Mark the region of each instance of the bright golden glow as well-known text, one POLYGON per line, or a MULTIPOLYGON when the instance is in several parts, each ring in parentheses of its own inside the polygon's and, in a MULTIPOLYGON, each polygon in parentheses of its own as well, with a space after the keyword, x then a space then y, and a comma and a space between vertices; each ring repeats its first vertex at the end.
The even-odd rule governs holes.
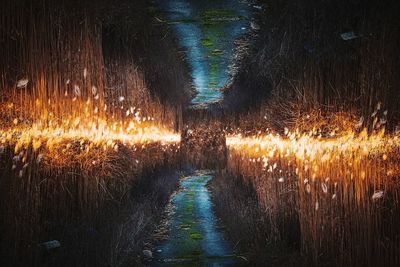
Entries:
MULTIPOLYGON (((352 133, 345 136, 328 138, 315 137, 311 134, 300 134, 297 132, 292 133, 288 132, 285 137, 277 134, 272 134, 247 137, 242 137, 240 134, 227 136, 226 143, 229 148, 237 150, 245 150, 254 157, 261 157, 264 159, 271 159, 277 157, 284 157, 294 156, 298 159, 305 160, 313 160, 318 158, 323 161, 327 161, 335 157, 335 154, 345 153, 352 153, 356 152, 362 155, 369 155, 382 153, 396 147, 400 147, 400 136, 384 136, 383 130, 377 134, 368 136, 365 129, 358 135, 352 133)), ((383 157, 387 158, 387 155, 383 157)))
MULTIPOLYGON (((366 128, 360 133, 350 132, 343 136, 324 138, 315 135, 315 133, 301 134, 297 131, 293 132, 286 131, 285 137, 277 134, 272 134, 244 137, 239 134, 227 136, 226 141, 227 146, 231 153, 239 154, 242 160, 262 164, 264 170, 270 172, 274 172, 277 167, 277 162, 281 165, 296 167, 301 167, 301 171, 306 172, 312 178, 319 177, 323 178, 329 176, 328 172, 332 173, 336 163, 348 165, 349 170, 355 169, 353 165, 359 165, 364 160, 377 162, 381 161, 386 162, 390 162, 397 161, 400 144, 400 136, 396 135, 388 136, 384 136, 384 129, 368 136, 366 128)), ((391 176, 396 174, 393 169, 388 166, 387 173, 391 176)), ((365 179, 361 173, 358 169, 360 178, 365 179)), ((295 175, 298 175, 299 169, 298 168, 295 175)), ((397 164, 393 164, 396 168, 397 164)))
MULTIPOLYGON (((11 149, 15 156, 22 154, 30 154, 30 148, 34 152, 46 153, 47 157, 62 158, 62 154, 70 149, 71 154, 89 153, 92 148, 98 154, 101 150, 105 151, 111 149, 118 151, 118 145, 131 146, 135 151, 135 146, 143 147, 152 143, 157 143, 166 149, 171 145, 177 148, 180 141, 180 135, 170 130, 172 122, 167 123, 168 119, 154 118, 154 114, 160 116, 159 103, 148 100, 144 100, 144 107, 140 108, 129 105, 135 102, 121 96, 107 102, 98 88, 94 87, 84 90, 75 85, 72 93, 66 91, 64 95, 56 95, 51 98, 47 96, 46 89, 41 87, 33 88, 33 93, 24 92, 19 87, 26 87, 27 81, 17 83, 17 88, 9 95, 9 99, 13 99, 13 102, 0 103, 0 152, 4 152, 6 148, 11 149), (83 98, 83 93, 88 96, 83 98)), ((70 164, 64 160, 62 164, 70 164)), ((143 99, 148 99, 144 94, 143 99)))

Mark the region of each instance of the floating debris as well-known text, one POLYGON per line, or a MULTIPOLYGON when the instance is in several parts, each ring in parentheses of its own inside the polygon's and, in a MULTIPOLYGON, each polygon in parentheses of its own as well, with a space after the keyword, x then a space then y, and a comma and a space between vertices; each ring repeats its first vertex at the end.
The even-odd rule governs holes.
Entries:
POLYGON ((355 39, 360 37, 362 35, 358 35, 353 32, 354 31, 348 31, 350 32, 341 33, 340 35, 342 39, 346 41, 355 39))
POLYGON ((361 116, 358 122, 355 126, 356 129, 360 129, 363 125, 364 121, 364 117, 362 116, 361 116))
POLYGON ((21 89, 22 88, 26 88, 27 84, 28 86, 29 80, 27 79, 22 79, 18 81, 17 84, 17 88, 21 89))
POLYGON ((74 88, 74 92, 76 96, 80 96, 81 94, 81 93, 80 89, 78 85, 75 85, 74 88))
POLYGON ((61 243, 57 240, 52 240, 50 241, 44 242, 39 244, 39 246, 43 248, 48 251, 53 250, 57 248, 61 247, 61 243))
POLYGON ((328 188, 326 184, 324 183, 321 184, 322 191, 326 194, 328 192, 328 188))
POLYGON ((260 27, 256 22, 252 21, 251 23, 250 21, 250 26, 252 30, 257 30, 255 31, 260 30, 260 27))
POLYGON ((311 192, 311 187, 309 183, 307 183, 306 187, 306 191, 309 195, 311 192))
POLYGON ((382 198, 384 194, 384 191, 382 190, 378 191, 375 191, 373 195, 372 196, 372 200, 376 200, 382 198))
POLYGON ((95 97, 97 94, 97 87, 96 86, 92 86, 92 93, 95 97))
POLYGON ((36 161, 38 164, 41 162, 44 156, 43 154, 39 154, 36 161))

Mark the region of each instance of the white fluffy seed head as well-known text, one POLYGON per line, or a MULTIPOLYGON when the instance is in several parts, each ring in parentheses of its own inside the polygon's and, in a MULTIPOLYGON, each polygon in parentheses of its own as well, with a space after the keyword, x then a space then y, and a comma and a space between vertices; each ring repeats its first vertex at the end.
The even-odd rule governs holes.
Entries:
POLYGON ((24 88, 28 85, 29 81, 28 79, 22 79, 18 81, 17 84, 17 88, 24 88))
POLYGON ((375 191, 373 195, 372 196, 372 200, 376 200, 382 198, 384 194, 383 190, 378 190, 380 191, 375 191))

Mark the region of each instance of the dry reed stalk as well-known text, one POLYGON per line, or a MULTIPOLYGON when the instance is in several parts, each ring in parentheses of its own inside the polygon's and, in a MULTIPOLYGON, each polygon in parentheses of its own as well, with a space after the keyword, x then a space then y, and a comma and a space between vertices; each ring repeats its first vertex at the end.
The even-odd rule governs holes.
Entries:
MULTIPOLYGON (((175 164, 179 147, 175 144, 154 139, 134 141, 129 138, 162 129, 165 133, 174 131, 181 120, 179 110, 185 98, 161 102, 154 88, 163 86, 166 79, 178 89, 188 91, 188 78, 184 62, 177 57, 173 49, 166 50, 171 68, 165 68, 166 61, 150 62, 147 57, 155 60, 150 51, 144 49, 140 43, 156 45, 158 39, 145 31, 149 28, 153 32, 161 28, 153 26, 152 19, 145 11, 149 4, 139 0, 134 6, 129 0, 116 7, 112 1, 101 1, 94 5, 86 1, 67 2, 42 0, 34 2, 21 0, 0 2, 0 46, 3 53, 0 59, 0 148, 0 169, 2 192, 1 210, 3 215, 0 226, 2 249, 12 263, 18 263, 19 259, 32 263, 37 255, 35 249, 38 243, 59 234, 59 228, 75 221, 95 220, 107 202, 123 203, 135 179, 145 171, 163 164, 175 164), (150 84, 151 80, 145 76, 149 71, 148 66, 154 63, 166 76, 155 75, 154 79, 159 79, 161 84, 150 84), (122 132, 134 134, 122 139, 109 140, 109 135, 118 135, 122 132), (108 36, 113 30, 117 31, 123 42, 108 36), (71 138, 66 135, 77 132, 89 134, 71 138), (21 137, 27 131, 32 131, 31 138, 21 137), (96 140, 96 135, 103 132, 103 140, 96 140), (52 137, 45 136, 50 133, 52 137)), ((168 89, 158 89, 162 93, 168 89)))
MULTIPOLYGON (((375 146, 366 146, 359 140, 345 150, 341 150, 341 146, 349 144, 341 141, 326 150, 321 147, 321 151, 306 153, 311 148, 305 145, 304 150, 306 156, 302 156, 302 148, 293 154, 291 147, 277 141, 275 146, 273 140, 268 143, 259 141, 253 144, 248 139, 238 146, 229 144, 228 169, 233 175, 242 177, 256 189, 260 205, 264 207, 270 229, 269 238, 275 242, 290 239, 296 231, 296 226, 300 225, 299 237, 301 241, 301 250, 305 258, 314 265, 365 266, 375 266, 383 261, 387 266, 397 266, 399 262, 398 254, 400 250, 399 231, 396 222, 399 218, 398 194, 399 188, 397 180, 399 176, 398 156, 399 150, 398 141, 391 142, 389 138, 399 138, 388 136, 375 146)), ((317 150, 330 140, 314 139, 321 144, 316 146, 317 150)))

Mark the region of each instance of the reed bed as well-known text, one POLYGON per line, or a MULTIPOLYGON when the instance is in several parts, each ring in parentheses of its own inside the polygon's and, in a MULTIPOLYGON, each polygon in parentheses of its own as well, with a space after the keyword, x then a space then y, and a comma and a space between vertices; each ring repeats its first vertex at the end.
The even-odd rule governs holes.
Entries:
POLYGON ((323 137, 316 127, 312 133, 304 134, 299 131, 291 132, 287 130, 285 135, 274 134, 245 137, 239 135, 227 136, 227 143, 229 151, 228 160, 228 169, 230 173, 241 177, 256 189, 258 200, 268 219, 269 232, 267 238, 273 242, 293 242, 297 239, 301 239, 301 251, 304 258, 309 262, 317 266, 376 266, 383 263, 387 266, 397 266, 399 262, 400 240, 398 239, 399 229, 397 225, 399 211, 398 198, 399 158, 400 140, 397 135, 383 135, 383 129, 372 135, 368 135, 366 128, 358 134, 354 133, 341 135, 333 134, 329 137, 323 137))
POLYGON ((176 164, 178 157, 178 150, 175 144, 167 146, 155 143, 133 147, 120 143, 118 151, 111 148, 104 151, 102 146, 94 146, 90 151, 82 150, 80 143, 76 142, 71 146, 69 142, 55 147, 50 152, 45 146, 35 151, 31 146, 18 156, 13 156, 13 149, 5 148, 0 156, 1 160, 2 186, 2 252, 8 255, 6 263, 23 264, 37 264, 41 262, 38 256, 38 244, 47 241, 52 238, 62 238, 62 228, 77 222, 88 221, 93 224, 98 216, 106 211, 102 210, 106 203, 115 203, 121 206, 129 199, 130 191, 136 180, 147 170, 163 166, 176 164))
POLYGON ((370 117, 379 101, 388 112, 389 129, 394 129, 399 122, 398 111, 399 101, 397 89, 400 82, 396 73, 400 67, 396 49, 400 40, 397 28, 397 14, 400 9, 398 1, 382 3, 378 1, 354 1, 346 3, 342 1, 276 1, 272 3, 262 0, 257 2, 261 9, 256 16, 255 22, 260 28, 251 32, 239 42, 235 72, 230 88, 225 92, 225 106, 234 112, 239 109, 244 113, 250 112, 249 120, 256 116, 258 122, 283 133, 285 127, 296 129, 294 123, 307 112, 320 112, 324 115, 331 113, 342 112, 365 118, 364 125, 371 130, 373 122, 370 117), (352 37, 346 38, 346 34, 352 37))
MULTIPOLYGON (((107 13, 101 8, 107 8, 107 2, 101 3, 95 8, 85 1, 71 5, 58 3, 51 1, 44 1, 33 4, 28 1, 4 1, 2 10, 3 14, 2 47, 7 53, 2 59, 2 91, 2 103, 6 99, 13 102, 6 104, 19 106, 18 114, 14 112, 16 120, 40 121, 45 124, 49 120, 56 124, 55 119, 64 119, 67 115, 72 118, 89 117, 94 120, 101 119, 114 122, 139 113, 141 117, 154 119, 171 127, 176 118, 176 112, 184 100, 180 99, 163 103, 152 93, 154 86, 148 86, 144 70, 140 69, 137 62, 143 61, 136 53, 132 38, 142 33, 137 30, 127 29, 116 21, 122 11, 114 10, 115 13, 107 13), (123 43, 122 37, 112 39, 103 39, 115 31, 124 36, 134 36, 123 43), (116 24, 112 30, 108 28, 111 23, 116 24), (103 25, 107 30, 102 30, 103 25)), ((139 15, 141 11, 146 12, 146 6, 137 5, 139 9, 131 15, 139 24, 144 16, 147 24, 152 21, 145 14, 139 15)), ((184 83, 188 81, 183 79, 179 82, 182 87, 184 96, 185 88, 184 83)), ((176 68, 186 64, 175 60, 176 68)), ((127 6, 131 11, 136 6, 127 6)), ((178 55, 171 52, 170 58, 178 55)), ((157 65, 167 64, 163 61, 157 65)), ((185 67, 181 67, 181 74, 185 67)))
POLYGON ((225 134, 222 122, 216 117, 211 115, 213 112, 205 109, 192 109, 185 112, 183 128, 181 134, 181 144, 182 162, 190 164, 200 169, 218 169, 225 168, 226 162, 226 145, 225 134))
POLYGON ((259 203, 264 207, 269 229, 268 239, 276 242, 301 240, 301 253, 306 261, 317 266, 395 266, 399 265, 399 246, 397 221, 399 212, 398 201, 398 152, 399 95, 397 89, 400 81, 396 73, 400 66, 396 48, 399 44, 398 20, 397 15, 400 9, 398 1, 389 1, 384 4, 378 1, 262 1, 258 2, 260 9, 254 23, 258 26, 246 37, 238 41, 237 61, 234 67, 235 75, 229 88, 225 92, 224 105, 233 112, 232 117, 227 117, 228 172, 242 178, 256 189, 259 203))
MULTIPOLYGON (((129 201, 131 189, 141 175, 154 168, 177 163, 180 135, 176 133, 181 124, 181 106, 187 102, 191 94, 190 78, 187 66, 178 51, 173 37, 167 28, 156 23, 151 4, 146 1, 121 1, 118 6, 112 1, 37 1, 18 0, 0 2, 0 46, 2 53, 0 60, 0 162, 1 218, 0 225, 1 261, 10 265, 43 265, 38 247, 39 243, 60 237, 69 226, 86 223, 95 225, 113 202, 119 208, 129 201)), ((83 261, 82 265, 94 264, 83 261)))
POLYGON ((235 250, 247 261, 249 266, 263 266, 268 265, 289 267, 290 266, 303 266, 303 262, 300 256, 299 249, 300 241, 297 234, 299 227, 292 224, 291 228, 294 233, 290 238, 290 242, 275 242, 270 239, 270 229, 269 225, 270 219, 268 215, 265 211, 265 206, 259 202, 256 191, 254 187, 255 184, 243 179, 242 176, 232 175, 228 173, 220 172, 210 183, 209 188, 210 188, 216 214, 220 218, 223 223, 224 231, 232 244, 235 244, 235 250))

